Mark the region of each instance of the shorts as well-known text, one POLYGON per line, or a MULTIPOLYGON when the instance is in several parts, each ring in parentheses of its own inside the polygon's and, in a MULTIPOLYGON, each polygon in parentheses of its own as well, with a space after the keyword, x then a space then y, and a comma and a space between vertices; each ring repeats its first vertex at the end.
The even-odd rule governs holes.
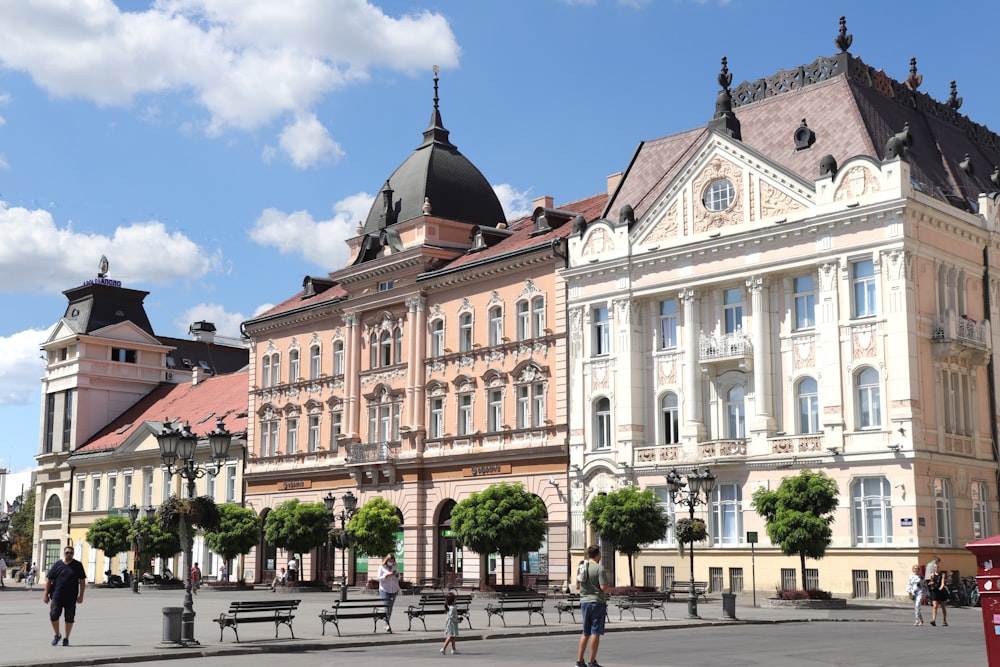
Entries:
POLYGON ((585 602, 581 604, 581 610, 583 622, 583 629, 582 634, 585 636, 595 635, 600 636, 605 634, 605 623, 607 606, 606 603, 590 602, 585 602))
POLYGON ((65 612, 65 622, 70 624, 75 622, 76 601, 74 598, 71 602, 63 602, 54 598, 50 598, 50 621, 54 622, 59 620, 61 613, 65 612))

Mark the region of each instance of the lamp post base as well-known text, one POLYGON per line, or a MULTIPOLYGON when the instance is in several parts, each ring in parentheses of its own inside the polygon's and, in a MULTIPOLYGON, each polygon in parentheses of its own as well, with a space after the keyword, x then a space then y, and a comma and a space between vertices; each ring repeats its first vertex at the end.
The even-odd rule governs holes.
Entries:
POLYGON ((698 619, 702 618, 698 615, 697 600, 697 596, 689 596, 687 603, 688 611, 687 619, 698 619))

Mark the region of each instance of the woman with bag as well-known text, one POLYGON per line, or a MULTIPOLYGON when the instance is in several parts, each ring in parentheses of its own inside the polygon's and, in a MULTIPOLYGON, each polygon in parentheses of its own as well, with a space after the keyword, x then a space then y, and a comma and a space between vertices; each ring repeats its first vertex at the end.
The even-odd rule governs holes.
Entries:
POLYGON ((910 576, 907 591, 910 599, 914 601, 914 606, 915 626, 923 626, 923 621, 922 616, 921 607, 928 594, 928 588, 925 580, 921 573, 921 568, 919 564, 912 566, 912 573, 910 576))
POLYGON ((949 591, 946 585, 946 576, 941 572, 939 563, 935 563, 933 573, 931 580, 930 594, 933 607, 930 625, 935 626, 939 607, 941 609, 942 617, 942 626, 948 627, 947 618, 947 605, 950 595, 949 591))

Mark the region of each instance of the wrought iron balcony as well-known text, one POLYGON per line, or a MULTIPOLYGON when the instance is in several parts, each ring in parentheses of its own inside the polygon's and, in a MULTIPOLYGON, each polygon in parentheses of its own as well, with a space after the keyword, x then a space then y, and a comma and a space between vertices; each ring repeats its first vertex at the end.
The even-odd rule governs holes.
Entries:
POLYGON ((948 356, 962 352, 971 353, 970 357, 973 363, 982 364, 988 360, 991 353, 992 343, 991 324, 987 319, 980 322, 963 317, 956 316, 951 312, 942 317, 935 317, 933 321, 931 339, 935 346, 935 354, 939 356, 948 356))
POLYGON ((398 456, 401 446, 401 441, 380 441, 382 442, 359 443, 346 444, 346 462, 350 464, 375 463, 395 460, 398 456))
POLYGON ((724 334, 718 336, 701 334, 699 342, 699 358, 702 363, 735 359, 745 359, 752 358, 753 351, 751 338, 738 329, 736 332, 724 334))

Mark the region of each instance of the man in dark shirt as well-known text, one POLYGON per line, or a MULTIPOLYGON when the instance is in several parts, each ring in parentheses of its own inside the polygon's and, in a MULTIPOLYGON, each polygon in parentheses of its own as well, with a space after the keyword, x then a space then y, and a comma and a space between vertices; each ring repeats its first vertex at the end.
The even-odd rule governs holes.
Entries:
POLYGON ((74 559, 74 548, 66 545, 63 552, 63 559, 52 566, 47 575, 43 601, 50 605, 50 619, 54 633, 52 645, 56 646, 61 638, 63 646, 69 646, 69 639, 75 619, 76 605, 83 603, 86 580, 85 570, 80 562, 74 559), (59 634, 59 617, 65 611, 65 637, 59 634))

